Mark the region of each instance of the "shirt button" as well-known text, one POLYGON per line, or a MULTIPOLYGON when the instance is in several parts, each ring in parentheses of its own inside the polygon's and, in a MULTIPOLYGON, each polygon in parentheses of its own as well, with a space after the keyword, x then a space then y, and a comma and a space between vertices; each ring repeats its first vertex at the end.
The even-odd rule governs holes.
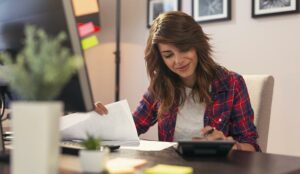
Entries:
POLYGON ((219 122, 223 121, 221 120, 223 119, 219 118, 219 122))

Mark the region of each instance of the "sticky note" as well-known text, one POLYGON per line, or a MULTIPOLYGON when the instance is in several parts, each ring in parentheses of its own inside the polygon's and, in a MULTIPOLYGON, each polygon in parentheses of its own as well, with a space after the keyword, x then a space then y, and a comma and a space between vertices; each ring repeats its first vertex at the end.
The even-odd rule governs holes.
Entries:
POLYGON ((128 158, 123 158, 119 157, 119 158, 112 159, 107 162, 107 166, 109 167, 110 165, 111 167, 118 166, 127 166, 135 168, 138 168, 142 166, 148 162, 144 159, 140 159, 128 158))
POLYGON ((94 46, 98 44, 98 38, 94 35, 89 37, 88 37, 81 40, 82 48, 85 50, 94 46))
POLYGON ((155 166, 147 169, 145 170, 145 174, 171 174, 169 173, 176 174, 192 174, 193 172, 193 168, 191 167, 180 166, 174 165, 169 165, 159 164, 155 166))
POLYGON ((89 22, 87 23, 83 23, 85 24, 79 23, 78 25, 78 29, 80 37, 83 37, 88 35, 92 33, 94 33, 100 31, 100 27, 94 26, 93 22, 89 22))
POLYGON ((119 174, 120 173, 124 174, 124 173, 128 174, 131 173, 135 173, 135 169, 141 167, 147 163, 148 162, 144 159, 126 158, 122 158, 121 157, 117 158, 111 159, 107 162, 106 167, 109 173, 119 174))
POLYGON ((72 0, 75 16, 80 16, 89 14, 93 13, 97 13, 99 10, 98 4, 97 0, 72 0))

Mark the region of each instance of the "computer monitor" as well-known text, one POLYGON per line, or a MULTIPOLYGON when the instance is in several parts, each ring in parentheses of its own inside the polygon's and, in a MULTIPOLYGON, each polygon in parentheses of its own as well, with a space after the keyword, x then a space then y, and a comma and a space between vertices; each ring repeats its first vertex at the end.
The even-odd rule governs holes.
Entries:
MULTIPOLYGON (((79 44, 78 35, 76 32, 76 25, 73 25, 66 17, 70 13, 65 11, 70 7, 64 5, 65 2, 61 0, 0 0, 0 51, 7 51, 14 55, 20 51, 23 46, 25 25, 31 24, 43 29, 49 34, 54 36, 61 31, 68 33, 68 39, 64 44, 65 46, 70 48, 73 52, 75 54, 83 56, 83 52, 79 44)), ((93 109, 93 98, 86 66, 85 64, 71 79, 70 82, 66 85, 57 99, 64 101, 65 113, 74 112, 89 111, 93 109)))

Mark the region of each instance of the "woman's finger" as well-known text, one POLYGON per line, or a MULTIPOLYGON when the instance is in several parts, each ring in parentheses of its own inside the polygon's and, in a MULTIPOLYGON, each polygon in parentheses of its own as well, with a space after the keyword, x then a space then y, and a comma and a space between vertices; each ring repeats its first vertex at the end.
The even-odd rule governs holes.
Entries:
POLYGON ((205 135, 206 134, 214 128, 210 126, 206 126, 200 130, 201 134, 201 135, 205 135))
POLYGON ((106 114, 108 114, 108 110, 106 108, 102 103, 98 102, 94 104, 95 106, 95 111, 101 115, 106 114))
POLYGON ((217 130, 213 130, 215 131, 207 136, 207 140, 222 140, 226 139, 226 138, 223 133, 223 132, 217 130))
POLYGON ((234 140, 233 137, 229 136, 225 138, 227 139, 225 140, 234 140))
POLYGON ((103 110, 98 107, 97 108, 96 106, 95 111, 101 115, 104 115, 105 114, 103 110))

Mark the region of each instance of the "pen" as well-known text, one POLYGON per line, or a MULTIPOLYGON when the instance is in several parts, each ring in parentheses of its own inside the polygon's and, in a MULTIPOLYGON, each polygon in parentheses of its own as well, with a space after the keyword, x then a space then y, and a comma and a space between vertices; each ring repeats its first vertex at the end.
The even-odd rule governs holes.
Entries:
POLYGON ((211 129, 207 131, 204 135, 204 137, 206 137, 214 132, 214 130, 216 129, 212 128, 211 129))

